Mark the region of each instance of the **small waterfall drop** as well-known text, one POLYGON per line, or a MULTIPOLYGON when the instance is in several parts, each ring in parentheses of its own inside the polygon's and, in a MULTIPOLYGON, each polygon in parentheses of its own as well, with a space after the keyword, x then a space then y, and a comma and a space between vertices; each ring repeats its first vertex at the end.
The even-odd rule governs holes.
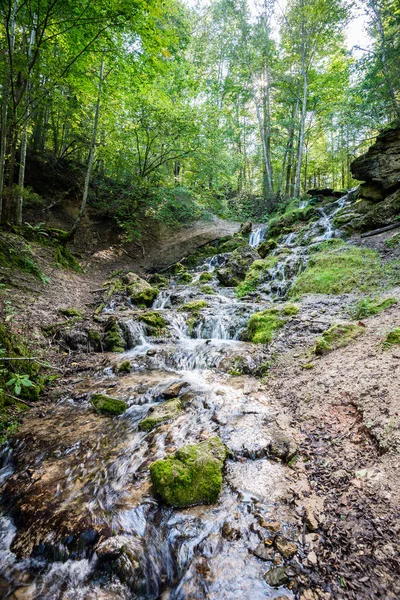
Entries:
POLYGON ((256 247, 265 239, 265 235, 267 231, 268 227, 268 225, 262 225, 262 226, 251 232, 249 238, 249 246, 252 247, 256 247))

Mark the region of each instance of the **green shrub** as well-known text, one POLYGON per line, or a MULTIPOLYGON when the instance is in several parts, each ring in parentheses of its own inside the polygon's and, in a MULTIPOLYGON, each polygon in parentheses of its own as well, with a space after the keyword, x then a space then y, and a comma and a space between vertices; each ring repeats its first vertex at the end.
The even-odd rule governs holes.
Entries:
POLYGON ((392 345, 396 345, 400 344, 400 327, 397 327, 391 331, 387 334, 384 341, 384 346, 389 349, 392 345))

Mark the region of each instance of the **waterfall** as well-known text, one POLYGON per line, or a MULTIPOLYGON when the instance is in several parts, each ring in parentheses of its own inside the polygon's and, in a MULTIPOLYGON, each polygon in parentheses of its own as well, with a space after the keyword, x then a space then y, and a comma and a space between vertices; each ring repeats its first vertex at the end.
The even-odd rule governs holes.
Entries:
POLYGON ((262 226, 251 232, 249 238, 249 246, 253 247, 257 247, 265 238, 265 235, 268 228, 268 225, 262 225, 262 226))

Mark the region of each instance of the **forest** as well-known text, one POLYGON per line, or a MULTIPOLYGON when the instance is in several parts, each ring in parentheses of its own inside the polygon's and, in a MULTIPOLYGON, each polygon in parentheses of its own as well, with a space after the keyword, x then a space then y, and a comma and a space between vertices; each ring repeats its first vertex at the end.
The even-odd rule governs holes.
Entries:
POLYGON ((0 0, 0 600, 400 600, 400 0, 0 0))
POLYGON ((348 165, 368 147, 379 129, 400 117, 399 27, 400 11, 398 0, 368 0, 352 3, 342 0, 266 0, 252 3, 245 0, 217 0, 194 7, 174 0, 141 0, 135 1, 3 0, 1 4, 0 50, 2 58, 0 69, 1 93, 0 194, 2 201, 2 223, 24 223, 24 208, 45 202, 26 180, 27 162, 40 159, 35 168, 73 172, 77 180, 82 214, 87 203, 105 211, 122 226, 128 238, 137 236, 138 217, 182 224, 209 212, 234 219, 254 218, 263 222, 278 203, 300 195, 311 188, 350 189, 354 184, 348 165), (354 46, 345 29, 361 15, 360 27, 365 27, 365 48, 354 46))

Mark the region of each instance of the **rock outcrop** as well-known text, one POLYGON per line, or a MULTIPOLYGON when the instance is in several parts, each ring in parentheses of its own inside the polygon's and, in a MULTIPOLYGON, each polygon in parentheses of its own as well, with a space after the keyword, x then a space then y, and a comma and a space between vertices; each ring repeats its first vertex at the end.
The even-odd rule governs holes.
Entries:
POLYGON ((347 209, 337 216, 338 222, 345 223, 350 229, 363 232, 391 225, 400 214, 400 124, 387 128, 379 134, 374 145, 370 147, 367 153, 357 158, 351 165, 351 171, 354 178, 364 182, 360 185, 358 202, 352 206, 351 214, 347 209))

